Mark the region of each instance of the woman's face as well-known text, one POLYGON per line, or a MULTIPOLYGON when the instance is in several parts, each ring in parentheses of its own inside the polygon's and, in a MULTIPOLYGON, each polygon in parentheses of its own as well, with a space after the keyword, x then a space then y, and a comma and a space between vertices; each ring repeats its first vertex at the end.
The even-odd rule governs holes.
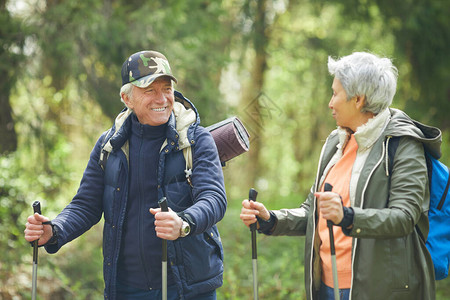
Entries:
POLYGON ((332 85, 333 94, 331 98, 329 103, 329 107, 332 111, 332 115, 335 120, 337 125, 341 127, 345 127, 349 128, 354 131, 356 131, 356 128, 364 123, 363 121, 361 124, 361 118, 363 115, 361 112, 362 102, 363 100, 359 97, 355 97, 347 101, 347 95, 339 79, 335 78, 332 85))

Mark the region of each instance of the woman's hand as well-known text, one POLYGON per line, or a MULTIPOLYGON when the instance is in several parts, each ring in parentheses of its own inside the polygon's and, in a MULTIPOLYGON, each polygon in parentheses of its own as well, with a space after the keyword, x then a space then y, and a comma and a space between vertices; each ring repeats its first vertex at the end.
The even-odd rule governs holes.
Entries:
MULTIPOLYGON (((256 222, 257 222, 256 216, 257 216, 266 221, 270 220, 270 213, 262 203, 256 201, 244 199, 242 203, 242 207, 241 211, 240 218, 244 223, 247 227, 256 222)), ((259 228, 259 224, 257 224, 257 228, 259 228)))
POLYGON ((336 225, 340 223, 344 217, 342 203, 341 198, 338 193, 330 192, 317 192, 313 195, 318 199, 318 205, 320 212, 325 219, 330 220, 336 225))

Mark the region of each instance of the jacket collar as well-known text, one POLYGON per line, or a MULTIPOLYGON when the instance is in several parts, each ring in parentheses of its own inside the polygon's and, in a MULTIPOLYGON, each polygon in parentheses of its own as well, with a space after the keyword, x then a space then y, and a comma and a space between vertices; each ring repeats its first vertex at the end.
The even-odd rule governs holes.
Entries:
POLYGON ((388 125, 386 129, 386 135, 395 137, 396 136, 408 136, 418 140, 422 143, 427 151, 434 157, 438 159, 441 157, 441 150, 442 134, 440 130, 436 127, 426 125, 419 122, 410 118, 406 113, 400 110, 396 109, 390 108, 391 120, 388 125))
MULTIPOLYGON (((378 139, 382 134, 386 127, 391 117, 389 109, 385 109, 374 117, 370 119, 364 124, 358 127, 354 135, 359 149, 366 149, 371 147, 378 139)), ((345 128, 338 127, 339 141, 338 148, 342 148, 342 147, 347 140, 350 134, 345 128)))

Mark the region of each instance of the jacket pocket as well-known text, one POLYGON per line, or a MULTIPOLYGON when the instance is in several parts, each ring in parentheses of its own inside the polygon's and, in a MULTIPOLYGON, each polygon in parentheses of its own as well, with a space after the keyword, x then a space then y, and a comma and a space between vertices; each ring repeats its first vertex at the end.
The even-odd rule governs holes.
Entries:
POLYGON ((110 222, 112 225, 116 214, 119 212, 120 206, 120 201, 123 197, 123 189, 119 188, 126 186, 126 174, 124 174, 124 170, 123 165, 120 160, 114 155, 110 153, 110 158, 108 159, 105 171, 104 178, 103 203, 103 209, 105 221, 110 222))
POLYGON ((390 239, 390 260, 391 278, 392 289, 398 291, 407 290, 409 286, 409 279, 410 257, 410 244, 408 247, 408 237, 390 239))
POLYGON ((192 196, 192 187, 188 183, 185 176, 184 172, 176 176, 172 177, 165 187, 164 195, 166 195, 169 207, 176 212, 182 211, 193 205, 192 196))
POLYGON ((184 275, 184 279, 188 285, 191 285, 198 282, 206 281, 215 277, 223 273, 223 249, 218 230, 215 225, 212 228, 201 234, 186 237, 179 240, 179 247, 176 248, 178 252, 176 256, 181 258, 179 262, 183 265, 179 267, 184 275))

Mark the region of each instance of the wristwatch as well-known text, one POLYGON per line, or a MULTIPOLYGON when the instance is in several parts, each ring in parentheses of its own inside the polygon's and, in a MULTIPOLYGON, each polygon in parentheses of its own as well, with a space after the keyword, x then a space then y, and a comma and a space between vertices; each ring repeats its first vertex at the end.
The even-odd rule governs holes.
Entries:
POLYGON ((182 225, 180 229, 180 237, 187 237, 185 236, 189 235, 191 229, 189 223, 182 219, 182 225))
POLYGON ((50 239, 45 245, 56 245, 58 242, 58 236, 57 227, 55 226, 56 225, 50 224, 52 228, 52 237, 50 239))

